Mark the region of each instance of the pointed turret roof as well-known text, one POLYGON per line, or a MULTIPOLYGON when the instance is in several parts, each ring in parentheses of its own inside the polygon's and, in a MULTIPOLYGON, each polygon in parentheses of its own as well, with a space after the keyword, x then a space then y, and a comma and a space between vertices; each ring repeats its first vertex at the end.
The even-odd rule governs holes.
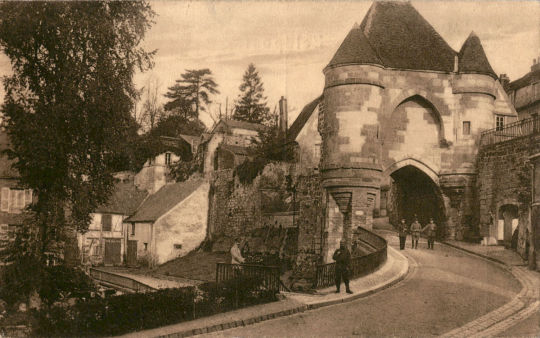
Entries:
POLYGON ((459 60, 458 69, 460 73, 477 73, 486 74, 497 78, 497 76, 490 64, 485 53, 479 38, 474 32, 471 32, 469 36, 464 43, 459 53, 459 60))
POLYGON ((373 3, 359 27, 354 27, 347 36, 331 61, 328 66, 359 63, 379 64, 391 68, 423 70, 430 70, 452 72, 454 65, 454 58, 457 54, 434 29, 416 10, 409 2, 378 1, 373 3))
POLYGON ((426 70, 452 71, 456 53, 446 42, 409 2, 396 2, 384 1, 382 2, 374 2, 361 24, 361 28, 373 48, 385 65, 392 68, 426 70))
POLYGON ((381 61, 370 45, 367 39, 357 23, 355 24, 340 46, 331 60, 328 66, 331 66, 347 64, 375 64, 382 65, 381 61))

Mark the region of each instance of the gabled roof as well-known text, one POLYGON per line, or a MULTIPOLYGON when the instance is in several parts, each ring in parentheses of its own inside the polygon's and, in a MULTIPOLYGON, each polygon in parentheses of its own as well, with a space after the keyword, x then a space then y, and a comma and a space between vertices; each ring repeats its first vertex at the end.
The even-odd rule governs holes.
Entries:
POLYGON ((368 64, 380 64, 386 67, 405 69, 442 71, 449 72, 453 71, 455 52, 435 30, 416 10, 409 2, 375 1, 372 5, 359 27, 353 28, 336 53, 329 66, 341 64, 357 63, 368 64))
POLYGON ((149 196, 142 204, 135 213, 134 215, 125 220, 125 222, 154 222, 185 199, 203 183, 203 179, 196 179, 183 182, 168 183, 155 193, 149 196))
POLYGON ((477 73, 489 75, 497 79, 496 73, 493 70, 488 60, 478 36, 472 31, 464 43, 459 53, 459 58, 458 69, 460 73, 477 73))
POLYGON ((528 73, 522 77, 516 80, 509 83, 505 89, 510 90, 515 90, 531 85, 536 82, 540 81, 540 69, 536 69, 538 70, 533 70, 528 73))
POLYGON ((290 127, 287 133, 287 138, 289 142, 294 141, 307 122, 311 116, 315 109, 322 100, 323 96, 321 95, 311 102, 306 105, 290 127))
POLYGON ((144 190, 140 190, 135 186, 133 181, 129 180, 128 182, 118 182, 115 184, 113 192, 107 203, 100 206, 96 209, 96 212, 103 213, 110 213, 126 215, 128 216, 134 214, 137 209, 148 195, 148 192, 144 190))
POLYGON ((200 143, 201 137, 201 136, 188 135, 184 134, 180 134, 179 137, 183 139, 187 142, 194 145, 198 145, 200 143))
POLYGON ((254 123, 243 121, 239 121, 231 119, 222 119, 217 123, 212 132, 213 133, 219 129, 223 127, 227 128, 228 132, 230 129, 235 128, 256 131, 260 131, 266 129, 266 126, 263 125, 258 123, 254 123))
POLYGON ((331 60, 328 66, 332 66, 346 64, 373 64, 382 65, 381 61, 370 45, 365 35, 358 25, 356 25, 351 30, 342 43, 331 60))
POLYGON ((246 147, 235 145, 222 144, 219 146, 219 150, 220 149, 231 152, 232 153, 238 155, 248 156, 249 154, 249 149, 250 148, 246 147))

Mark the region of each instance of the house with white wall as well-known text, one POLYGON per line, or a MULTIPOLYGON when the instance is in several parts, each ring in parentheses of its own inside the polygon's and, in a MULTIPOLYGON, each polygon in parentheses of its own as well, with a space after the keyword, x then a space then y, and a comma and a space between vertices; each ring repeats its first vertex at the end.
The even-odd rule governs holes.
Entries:
POLYGON ((123 220, 133 214, 145 199, 149 195, 147 191, 138 189, 134 184, 133 179, 133 174, 125 173, 120 173, 115 176, 116 181, 113 193, 107 203, 98 207, 92 215, 92 219, 87 232, 78 234, 78 244, 82 264, 101 265, 119 265, 126 264, 124 260, 126 253, 126 240, 127 235, 123 226, 123 220))
POLYGON ((156 192, 148 197, 131 217, 124 220, 124 229, 126 236, 126 264, 131 265, 139 264, 144 261, 151 265, 160 264, 184 255, 198 247, 205 238, 207 222, 209 185, 206 180, 199 178, 193 178, 183 182, 171 182, 164 185, 156 192))
POLYGON ((204 172, 207 173, 222 169, 231 169, 243 162, 248 155, 247 149, 252 145, 253 140, 259 138, 259 132, 267 128, 261 124, 229 119, 220 119, 216 124, 203 144, 204 148, 204 172))
POLYGON ((147 160, 140 171, 135 176, 135 185, 141 189, 147 190, 150 194, 154 193, 172 179, 169 176, 170 166, 181 160, 190 160, 193 154, 192 150, 198 147, 196 140, 197 137, 189 137, 186 135, 178 138, 162 136, 159 139, 163 151, 147 160))

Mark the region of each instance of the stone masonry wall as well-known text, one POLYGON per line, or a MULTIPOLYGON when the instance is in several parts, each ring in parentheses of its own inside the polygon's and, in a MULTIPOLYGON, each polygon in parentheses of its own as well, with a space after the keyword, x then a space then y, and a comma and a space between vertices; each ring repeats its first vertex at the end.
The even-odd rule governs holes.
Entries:
POLYGON ((477 163, 478 171, 478 177, 477 184, 481 232, 483 236, 496 237, 497 222, 500 217, 499 210, 501 206, 509 204, 517 206, 519 211, 517 251, 524 258, 528 255, 525 251, 530 218, 528 214, 531 197, 531 180, 530 175, 531 169, 528 158, 533 154, 540 152, 540 133, 533 135, 485 146, 480 150, 477 163))
MULTIPOLYGON (((268 165, 264 170, 251 184, 243 185, 233 175, 232 169, 215 172, 211 182, 209 197, 208 225, 207 240, 213 243, 213 250, 226 251, 230 249, 231 240, 237 236, 249 242, 251 252, 260 250, 251 246, 258 241, 248 238, 260 229, 270 227, 276 227, 274 220, 278 221, 283 218, 283 213, 277 213, 275 218, 270 214, 263 214, 265 200, 261 197, 262 192, 269 190, 276 191, 283 191, 287 189, 287 177, 293 178, 289 184, 297 188, 294 197, 297 210, 294 216, 294 221, 292 225, 298 229, 298 237, 295 241, 295 249, 296 257, 292 257, 293 283, 298 287, 311 288, 316 269, 316 265, 322 262, 321 255, 326 242, 324 230, 326 198, 321 186, 320 176, 315 173, 308 175, 295 175, 297 169, 294 165, 282 163, 277 164, 273 163, 268 165)), ((288 225, 279 222, 278 227, 288 225)))

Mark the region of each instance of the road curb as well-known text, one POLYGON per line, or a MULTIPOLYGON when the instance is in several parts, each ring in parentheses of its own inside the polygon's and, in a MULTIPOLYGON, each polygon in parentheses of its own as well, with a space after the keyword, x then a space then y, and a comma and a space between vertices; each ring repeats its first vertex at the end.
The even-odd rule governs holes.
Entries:
MULTIPOLYGON (((440 243, 469 254, 489 261, 510 272, 515 279, 523 286, 518 294, 507 303, 492 311, 461 326, 443 334, 441 337, 460 337, 464 336, 479 337, 494 336, 512 325, 506 325, 509 318, 515 319, 524 320, 529 314, 529 312, 534 311, 539 307, 538 302, 533 303, 527 296, 529 289, 528 281, 521 276, 520 267, 528 271, 526 265, 509 265, 500 260, 445 242, 440 243), (500 312, 509 312, 505 319, 500 316, 500 312)), ((511 324, 515 324, 512 319, 511 324)))
POLYGON ((231 328, 247 326, 268 320, 289 316, 299 313, 317 309, 328 306, 345 303, 369 296, 388 288, 400 282, 407 276, 410 271, 410 265, 407 258, 397 250, 393 249, 397 255, 401 256, 401 259, 406 262, 407 268, 400 271, 398 276, 389 282, 374 289, 369 290, 344 298, 328 301, 323 301, 319 303, 307 304, 284 310, 279 311, 272 313, 256 316, 247 319, 231 321, 195 329, 191 329, 170 334, 158 336, 161 338, 172 338, 189 337, 201 334, 226 330, 231 328))
POLYGON ((511 266, 498 259, 485 255, 475 252, 447 242, 445 241, 440 242, 440 243, 451 247, 476 256, 486 259, 495 263, 497 263, 507 267, 511 266))

